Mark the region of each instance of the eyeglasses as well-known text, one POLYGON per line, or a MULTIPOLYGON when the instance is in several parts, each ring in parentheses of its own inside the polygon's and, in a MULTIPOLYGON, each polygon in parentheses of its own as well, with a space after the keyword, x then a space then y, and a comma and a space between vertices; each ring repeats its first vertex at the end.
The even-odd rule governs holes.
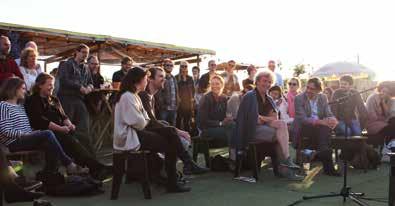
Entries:
POLYGON ((297 83, 288 83, 289 86, 297 86, 297 83))
POLYGON ((164 67, 173 67, 173 64, 164 64, 164 67))
POLYGON ((317 89, 318 88, 314 88, 309 86, 308 86, 307 85, 306 90, 316 91, 317 89))

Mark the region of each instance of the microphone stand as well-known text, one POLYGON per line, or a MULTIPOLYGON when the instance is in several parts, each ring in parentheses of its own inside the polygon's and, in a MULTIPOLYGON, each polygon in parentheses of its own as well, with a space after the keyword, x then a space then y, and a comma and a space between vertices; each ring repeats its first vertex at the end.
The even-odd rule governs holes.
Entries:
MULTIPOLYGON (((351 192, 351 188, 347 183, 348 164, 347 160, 343 159, 343 165, 344 169, 343 176, 343 185, 339 193, 332 193, 323 195, 311 196, 303 196, 302 199, 291 204, 290 205, 290 206, 299 204, 300 203, 305 200, 314 199, 318 199, 332 197, 343 197, 343 202, 346 202, 347 198, 348 198, 358 205, 363 206, 368 206, 368 204, 363 202, 358 198, 364 196, 364 193, 361 193, 351 192)), ((373 90, 377 87, 373 87, 375 88, 372 88, 351 94, 349 94, 341 98, 340 98, 328 103, 330 105, 341 105, 346 103, 353 97, 369 91, 373 90)), ((348 130, 350 127, 350 121, 345 121, 345 129, 344 138, 346 142, 347 143, 350 137, 348 134, 349 134, 348 130)))

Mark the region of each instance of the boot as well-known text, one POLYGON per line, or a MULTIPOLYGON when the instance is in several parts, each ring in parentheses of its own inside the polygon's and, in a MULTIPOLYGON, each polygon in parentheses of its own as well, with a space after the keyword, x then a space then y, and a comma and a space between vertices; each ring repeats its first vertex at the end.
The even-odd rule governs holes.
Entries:
POLYGON ((181 193, 190 192, 191 190, 191 188, 189 187, 184 186, 178 183, 177 183, 173 185, 169 185, 167 188, 167 192, 170 193, 181 193))
POLYGON ((30 202, 36 199, 38 199, 45 195, 43 194, 45 193, 34 192, 30 192, 25 190, 17 185, 13 182, 10 182, 5 185, 5 193, 4 191, 5 200, 7 203, 24 202, 30 202))
POLYGON ((209 169, 202 167, 201 167, 196 163, 193 161, 191 157, 187 151, 184 151, 180 156, 179 158, 183 161, 184 165, 183 172, 185 175, 189 175, 196 174, 194 175, 200 174, 208 173, 209 169))

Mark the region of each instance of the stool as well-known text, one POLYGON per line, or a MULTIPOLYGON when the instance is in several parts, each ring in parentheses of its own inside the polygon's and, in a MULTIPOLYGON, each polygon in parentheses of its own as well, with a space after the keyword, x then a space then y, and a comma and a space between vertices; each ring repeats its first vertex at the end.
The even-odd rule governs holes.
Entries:
MULTIPOLYGON (((261 163, 265 158, 266 156, 270 156, 272 161, 273 171, 273 172, 275 176, 279 176, 278 168, 279 162, 278 164, 278 159, 274 149, 277 142, 270 142, 256 141, 254 142, 250 142, 248 146, 247 155, 247 161, 248 161, 253 173, 253 177, 258 181, 259 177, 259 172, 261 167, 261 163)), ((242 166, 243 157, 242 159, 236 150, 236 169, 235 167, 234 177, 238 177, 240 175, 240 171, 242 166)))
POLYGON ((114 151, 113 158, 113 170, 114 168, 111 196, 111 200, 117 200, 124 173, 129 173, 128 168, 132 168, 128 166, 126 167, 126 163, 131 164, 132 160, 138 160, 143 161, 143 174, 138 177, 141 184, 145 199, 151 199, 150 179, 148 166, 148 162, 147 155, 150 154, 150 151, 141 151, 126 152, 122 151, 114 151))
POLYGON ((395 196, 394 198, 395 190, 395 148, 392 148, 391 150, 392 152, 386 154, 390 156, 390 172, 389 191, 388 198, 389 196, 388 205, 391 206, 395 206, 395 196))
POLYGON ((196 136, 191 138, 192 142, 193 152, 193 159, 196 163, 197 162, 197 158, 200 153, 204 155, 205 163, 207 168, 211 168, 210 156, 209 151, 210 147, 209 146, 209 142, 213 140, 212 139, 207 137, 196 136))
POLYGON ((4 196, 4 191, 2 186, 0 186, 0 206, 3 206, 4 196))
MULTIPOLYGON (((331 139, 331 146, 335 151, 336 162, 337 160, 338 162, 338 151, 343 149, 350 145, 345 145, 347 144, 351 144, 356 145, 365 143, 368 138, 367 136, 352 136, 348 137, 342 136, 332 136, 331 139)), ((364 171, 367 172, 368 167, 367 163, 364 167, 364 171)), ((366 150, 364 150, 360 152, 366 153, 366 150)))

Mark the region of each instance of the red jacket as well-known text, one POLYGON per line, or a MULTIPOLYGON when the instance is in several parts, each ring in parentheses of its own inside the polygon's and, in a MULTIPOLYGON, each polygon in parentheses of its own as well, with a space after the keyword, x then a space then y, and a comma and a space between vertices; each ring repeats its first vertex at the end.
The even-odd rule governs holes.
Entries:
POLYGON ((19 77, 19 78, 23 79, 23 75, 21 73, 19 68, 14 59, 8 57, 4 60, 0 60, 0 84, 6 80, 14 75, 19 77))

